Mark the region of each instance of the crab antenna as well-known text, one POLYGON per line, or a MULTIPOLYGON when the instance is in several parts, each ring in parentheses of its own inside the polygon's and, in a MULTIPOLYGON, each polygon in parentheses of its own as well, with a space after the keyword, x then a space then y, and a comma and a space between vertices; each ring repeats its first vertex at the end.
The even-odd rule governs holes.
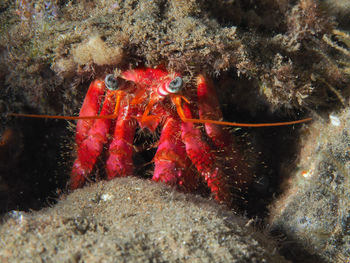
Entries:
POLYGON ((255 123, 257 124, 240 123, 232 122, 220 121, 205 119, 194 119, 186 118, 186 117, 181 105, 182 99, 187 102, 189 101, 182 96, 173 96, 172 99, 174 103, 176 106, 177 111, 181 120, 185 122, 202 123, 210 123, 218 125, 232 126, 239 127, 261 127, 282 126, 290 125, 307 122, 312 120, 312 118, 307 118, 295 121, 284 122, 268 123, 255 123))
POLYGON ((32 118, 40 118, 53 119, 74 120, 81 120, 102 119, 114 119, 116 118, 119 111, 121 101, 125 94, 123 91, 117 89, 116 94, 116 103, 113 114, 109 115, 83 116, 69 116, 49 115, 30 114, 16 113, 8 113, 7 116, 21 117, 32 118))

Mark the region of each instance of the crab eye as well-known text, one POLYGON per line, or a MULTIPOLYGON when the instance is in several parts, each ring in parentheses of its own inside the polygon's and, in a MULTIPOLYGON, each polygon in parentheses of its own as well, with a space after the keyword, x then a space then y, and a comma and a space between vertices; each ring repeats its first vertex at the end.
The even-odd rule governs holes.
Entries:
POLYGON ((115 79, 113 74, 108 74, 105 78, 105 87, 106 85, 107 89, 112 90, 117 90, 118 88, 118 83, 117 79, 115 79))
POLYGON ((181 91, 183 85, 183 81, 181 77, 177 77, 175 78, 169 83, 168 88, 168 92, 171 93, 179 93, 177 92, 181 91))

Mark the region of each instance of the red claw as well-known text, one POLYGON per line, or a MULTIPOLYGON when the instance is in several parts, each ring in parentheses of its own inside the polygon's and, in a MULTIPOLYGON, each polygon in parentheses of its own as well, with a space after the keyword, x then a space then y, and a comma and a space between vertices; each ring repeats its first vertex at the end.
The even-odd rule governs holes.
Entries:
MULTIPOLYGON (((99 80, 94 80, 90 85, 79 113, 79 116, 97 116, 99 112, 100 106, 100 102, 105 92, 105 85, 103 81, 99 80)), ((95 121, 93 118, 88 120, 78 120, 76 128, 76 142, 78 147, 86 137, 93 124, 95 121)))
MULTIPOLYGON (((76 140, 78 149, 77 150, 77 159, 75 160, 71 174, 71 188, 75 189, 80 187, 84 184, 85 180, 91 172, 95 164, 98 157, 101 153, 104 145, 107 141, 107 135, 109 132, 111 123, 111 119, 103 119, 89 120, 79 119, 77 125, 77 135, 76 140)), ((103 92, 105 89, 105 84, 100 81, 94 81, 90 86, 86 97, 85 98, 82 109, 79 116, 81 117, 88 116, 94 111, 100 109, 100 98, 95 95, 104 93, 100 92, 103 87, 103 92)), ((100 114, 100 116, 108 115, 112 115, 115 105, 115 96, 114 92, 107 90, 100 114)), ((97 114, 97 112, 91 114, 97 114)))

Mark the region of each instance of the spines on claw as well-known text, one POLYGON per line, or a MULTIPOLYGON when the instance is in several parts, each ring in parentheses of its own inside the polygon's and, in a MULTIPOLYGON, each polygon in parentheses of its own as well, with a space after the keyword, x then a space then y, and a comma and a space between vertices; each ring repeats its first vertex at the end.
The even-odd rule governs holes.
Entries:
MULTIPOLYGON (((229 204, 231 203, 231 185, 228 181, 228 179, 223 173, 218 164, 217 159, 215 155, 208 144, 201 138, 201 134, 200 130, 196 127, 194 123, 190 122, 182 122, 181 128, 182 134, 182 139, 185 144, 187 153, 192 162, 196 167, 199 172, 204 178, 214 197, 217 201, 229 204)), ((186 118, 192 118, 190 109, 186 103, 183 107, 184 115, 185 113, 186 118)))
MULTIPOLYGON (((94 120, 78 120, 79 126, 77 124, 77 134, 82 133, 77 139, 77 158, 74 163, 72 168, 70 186, 73 189, 81 187, 92 170, 99 155, 100 155, 107 140, 107 135, 109 131, 111 123, 111 119, 98 119, 94 120)), ((94 81, 90 86, 84 101, 82 110, 81 111, 80 116, 86 116, 95 110, 100 108, 100 100, 97 96, 100 92, 101 87, 105 92, 105 86, 103 81, 94 81)), ((100 116, 112 114, 115 106, 115 94, 113 91, 107 90, 100 114, 100 116)), ((98 115, 98 111, 94 114, 98 115)))
MULTIPOLYGON (((199 114, 200 119, 220 120, 222 119, 222 115, 219 103, 214 89, 212 83, 207 80, 202 74, 197 77, 197 95, 198 103, 197 101, 199 114)), ((217 125, 209 123, 204 123, 205 129, 209 137, 213 140, 214 144, 218 147, 222 147, 227 144, 230 139, 230 136, 227 136, 223 130, 224 127, 217 125)))
MULTIPOLYGON (((252 180, 253 177, 249 168, 249 165, 245 159, 242 151, 235 141, 232 139, 232 135, 228 132, 227 127, 210 123, 205 123, 205 129, 207 134, 211 139, 219 151, 218 155, 221 159, 222 166, 230 169, 231 170, 226 172, 233 174, 232 180, 237 188, 243 187, 252 180)), ((219 103, 212 82, 206 79, 204 75, 199 75, 197 79, 197 88, 198 108, 200 119, 205 119, 218 120, 222 119, 222 115, 219 103)))
MULTIPOLYGON (((103 81, 99 80, 94 80, 90 85, 82 106, 80 110, 79 116, 97 116, 100 108, 100 103, 101 99, 105 92, 105 85, 103 81)), ((78 147, 86 137, 90 129, 95 121, 93 118, 89 120, 78 120, 76 127, 76 142, 78 147)))

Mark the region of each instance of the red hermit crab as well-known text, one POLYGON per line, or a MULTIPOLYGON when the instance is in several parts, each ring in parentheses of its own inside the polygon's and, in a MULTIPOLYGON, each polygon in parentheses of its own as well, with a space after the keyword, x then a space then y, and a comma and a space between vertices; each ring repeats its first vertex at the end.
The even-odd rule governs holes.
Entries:
POLYGON ((152 180, 172 185, 180 185, 190 189, 195 187, 201 177, 205 180, 215 199, 221 202, 230 204, 232 185, 239 187, 247 184, 252 178, 248 165, 235 145, 233 138, 223 126, 242 126, 253 127, 287 125, 308 121, 310 119, 281 123, 255 124, 244 124, 220 121, 222 116, 219 104, 212 83, 203 75, 198 75, 196 87, 185 86, 182 77, 177 73, 169 72, 162 67, 155 68, 141 68, 124 71, 116 78, 111 74, 106 76, 104 81, 97 78, 91 83, 78 116, 74 117, 19 114, 9 114, 13 116, 71 119, 78 119, 76 130, 77 156, 72 168, 70 185, 72 189, 80 188, 89 176, 104 146, 107 145, 106 171, 108 179, 131 175, 133 170, 133 163, 132 159, 134 135, 137 127, 154 132, 160 126, 160 137, 157 150, 153 160, 155 166, 152 180), (200 129, 203 123, 205 132, 200 129))

